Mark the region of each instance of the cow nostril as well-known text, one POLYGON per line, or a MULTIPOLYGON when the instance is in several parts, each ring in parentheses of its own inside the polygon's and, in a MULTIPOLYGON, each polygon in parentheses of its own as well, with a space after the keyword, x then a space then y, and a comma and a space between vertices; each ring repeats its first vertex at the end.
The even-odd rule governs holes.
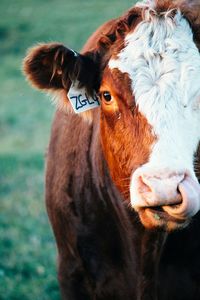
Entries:
POLYGON ((138 180, 139 186, 138 185, 138 190, 141 194, 144 193, 152 192, 152 190, 149 185, 145 181, 142 176, 139 176, 138 180))
POLYGON ((182 199, 182 195, 180 189, 179 190, 179 186, 178 184, 177 190, 177 194, 178 198, 182 199))

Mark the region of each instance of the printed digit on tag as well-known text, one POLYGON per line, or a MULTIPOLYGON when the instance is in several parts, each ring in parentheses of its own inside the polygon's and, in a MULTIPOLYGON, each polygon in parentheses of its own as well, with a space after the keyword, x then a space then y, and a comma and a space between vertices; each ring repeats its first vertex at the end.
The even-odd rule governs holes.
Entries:
POLYGON ((75 113, 79 113, 84 112, 88 110, 93 109, 100 106, 100 103, 98 98, 96 94, 92 97, 88 95, 86 89, 84 88, 78 88, 78 82, 76 82, 71 85, 71 86, 68 93, 68 97, 71 104, 75 113))

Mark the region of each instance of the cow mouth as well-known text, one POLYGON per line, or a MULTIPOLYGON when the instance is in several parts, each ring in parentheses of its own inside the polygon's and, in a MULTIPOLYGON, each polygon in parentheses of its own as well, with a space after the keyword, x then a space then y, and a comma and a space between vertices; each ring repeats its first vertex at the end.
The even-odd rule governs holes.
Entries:
POLYGON ((141 221, 144 226, 149 229, 156 229, 162 228, 167 231, 172 231, 176 229, 182 228, 189 224, 191 219, 200 209, 200 187, 198 181, 189 176, 185 176, 179 183, 177 189, 174 193, 169 194, 165 193, 166 198, 162 197, 163 193, 158 193, 144 189, 141 192, 140 188, 136 198, 131 198, 133 199, 132 203, 134 204, 134 199, 138 200, 137 201, 135 207, 134 207, 138 213, 141 221))
POLYGON ((153 214, 153 218, 156 220, 160 221, 161 220, 165 220, 166 222, 169 221, 177 221, 177 219, 170 215, 166 212, 165 212, 163 207, 155 207, 153 208, 146 208, 146 213, 149 212, 152 214, 153 214))
MULTIPOLYGON (((166 231, 172 231, 176 229, 182 228, 188 225, 189 221, 189 219, 182 218, 178 218, 170 214, 166 211, 165 212, 166 207, 146 207, 144 208, 140 208, 138 212, 139 215, 142 223, 146 228, 151 229, 158 229, 158 228, 162 229, 166 231)), ((170 206, 171 211, 172 209, 176 210, 182 204, 178 204, 170 206)))

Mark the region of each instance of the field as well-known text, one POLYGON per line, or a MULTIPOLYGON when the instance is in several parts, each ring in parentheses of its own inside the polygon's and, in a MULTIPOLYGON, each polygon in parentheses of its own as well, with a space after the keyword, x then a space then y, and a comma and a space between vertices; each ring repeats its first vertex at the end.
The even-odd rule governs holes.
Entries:
POLYGON ((0 5, 0 56, 1 60, 0 75, 0 89, 1 93, 0 100, 0 300, 55 300, 60 299, 56 275, 56 247, 46 214, 44 199, 44 155, 48 142, 51 122, 54 110, 47 97, 37 91, 32 90, 23 77, 21 70, 21 63, 27 48, 38 42, 60 41, 72 48, 79 50, 89 35, 103 22, 113 17, 120 15, 124 10, 132 5, 134 1, 122 0, 102 1, 92 0, 9 0, 11 1, 1 0, 0 5))

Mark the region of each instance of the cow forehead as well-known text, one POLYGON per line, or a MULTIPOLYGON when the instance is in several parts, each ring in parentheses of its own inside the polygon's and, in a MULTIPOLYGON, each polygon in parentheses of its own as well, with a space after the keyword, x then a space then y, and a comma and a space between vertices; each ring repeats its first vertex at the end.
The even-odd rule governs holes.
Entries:
POLYGON ((125 39, 125 47, 119 53, 116 58, 111 58, 109 62, 109 68, 114 69, 116 68, 122 72, 128 74, 132 82, 132 90, 136 103, 141 111, 147 118, 150 123, 154 123, 151 119, 153 115, 148 116, 154 107, 157 111, 161 111, 163 107, 171 107, 171 110, 180 112, 180 108, 187 106, 191 103, 194 98, 200 95, 200 54, 193 40, 193 34, 188 22, 178 10, 174 18, 167 15, 162 17, 152 16, 150 20, 144 20, 136 27, 134 31, 128 34, 125 39))

